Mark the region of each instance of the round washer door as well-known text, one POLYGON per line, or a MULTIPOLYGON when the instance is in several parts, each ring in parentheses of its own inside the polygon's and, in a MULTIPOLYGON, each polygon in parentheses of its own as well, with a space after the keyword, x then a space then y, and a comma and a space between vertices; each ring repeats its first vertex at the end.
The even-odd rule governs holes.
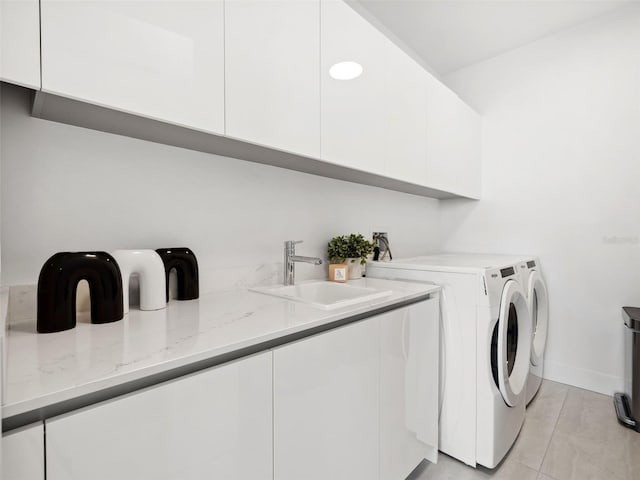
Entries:
POLYGON ((529 301, 530 315, 532 326, 531 365, 538 365, 542 361, 546 345, 548 326, 549 309, 547 289, 546 285, 538 271, 533 270, 529 276, 529 290, 528 295, 529 301))
POLYGON ((519 283, 513 280, 509 280, 505 284, 502 294, 497 328, 498 332, 497 339, 497 376, 499 389, 506 404, 510 406, 515 406, 521 402, 525 392, 525 388, 530 366, 531 342, 531 320, 528 306, 524 292, 519 283))

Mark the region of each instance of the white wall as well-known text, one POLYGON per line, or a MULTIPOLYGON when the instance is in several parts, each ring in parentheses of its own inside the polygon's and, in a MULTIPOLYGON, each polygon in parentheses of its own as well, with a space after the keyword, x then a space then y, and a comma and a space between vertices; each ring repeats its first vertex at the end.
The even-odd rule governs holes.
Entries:
POLYGON ((483 154, 483 201, 476 203, 462 201, 442 202, 441 221, 444 250, 509 253, 531 253, 539 255, 550 291, 551 313, 545 377, 606 393, 620 389, 623 375, 623 333, 621 305, 640 305, 640 21, 640 9, 636 7, 543 40, 457 72, 444 80, 484 115, 483 154))
MULTIPOLYGON (((484 115, 483 200, 479 202, 432 200, 151 143, 31 118, 28 114, 28 98, 25 91, 4 85, 0 107, 1 131, 0 223, 2 251, 2 285, 35 284, 42 263, 55 251, 176 246, 190 246, 200 260, 202 291, 281 281, 282 243, 285 239, 304 239, 300 254, 325 256, 326 241, 333 235, 359 231, 367 235, 376 228, 389 231, 395 256, 405 257, 439 250, 538 254, 551 291, 551 323, 546 368, 546 377, 608 393, 620 387, 623 365, 623 330, 619 308, 626 304, 640 305, 640 139, 640 11, 634 10, 568 31, 450 75, 446 81, 484 115)), ((324 277, 327 268, 298 265, 298 278, 324 277)))
MULTIPOLYGON (((25 91, 5 85, 0 108, 2 116, 2 173, 1 182, 2 285, 36 284, 41 265, 56 251, 187 246, 193 249, 200 262, 202 292, 245 285, 282 282, 283 241, 288 239, 305 240, 298 248, 299 254, 326 257, 326 245, 331 236, 355 232, 369 235, 374 228, 383 228, 389 232, 394 254, 414 255, 438 245, 438 201, 167 146, 36 119, 28 116, 28 98, 25 91)), ((297 264, 297 275, 299 279, 324 277, 328 268, 297 264)))

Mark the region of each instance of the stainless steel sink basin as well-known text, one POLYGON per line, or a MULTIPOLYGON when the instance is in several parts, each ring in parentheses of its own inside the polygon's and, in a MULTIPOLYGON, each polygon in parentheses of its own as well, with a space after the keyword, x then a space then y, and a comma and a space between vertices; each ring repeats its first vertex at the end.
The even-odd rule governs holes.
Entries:
POLYGON ((347 284, 336 283, 325 281, 313 281, 290 286, 284 286, 280 285, 265 287, 259 287, 251 289, 252 291, 300 302, 317 308, 328 309, 335 309, 366 302, 391 295, 392 291, 388 290, 380 290, 372 288, 355 286, 347 284))

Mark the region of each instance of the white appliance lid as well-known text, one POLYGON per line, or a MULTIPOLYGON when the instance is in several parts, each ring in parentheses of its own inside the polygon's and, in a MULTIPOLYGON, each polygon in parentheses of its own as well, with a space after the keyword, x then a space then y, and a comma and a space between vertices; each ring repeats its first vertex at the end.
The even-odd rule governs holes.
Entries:
POLYGON ((460 271, 465 272, 473 271, 474 272, 507 267, 528 257, 521 256, 519 257, 477 254, 440 254, 434 255, 422 256, 404 259, 397 259, 387 262, 372 262, 373 267, 425 270, 460 271))

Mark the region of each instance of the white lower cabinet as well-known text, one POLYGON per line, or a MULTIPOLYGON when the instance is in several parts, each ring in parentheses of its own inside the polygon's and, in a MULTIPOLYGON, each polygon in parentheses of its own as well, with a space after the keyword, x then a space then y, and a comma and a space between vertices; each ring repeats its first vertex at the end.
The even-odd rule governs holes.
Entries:
POLYGON ((402 480, 424 459, 437 461, 438 419, 438 367, 439 317, 438 300, 434 298, 299 341, 274 350, 274 474, 276 480, 356 480, 402 480))
POLYGON ((2 440, 2 454, 3 458, 2 467, 2 471, 0 477, 3 480, 45 480, 44 435, 44 428, 42 423, 38 423, 26 427, 9 432, 3 435, 2 440))
POLYGON ((47 480, 111 480, 115 479, 196 480, 211 478, 230 480, 272 480, 272 354, 268 352, 213 368, 131 394, 46 421, 47 480))
POLYGON ((436 462, 438 444, 439 299, 433 298, 278 347, 274 350, 248 357, 46 420, 46 442, 42 423, 12 432, 3 437, 3 480, 44 480, 46 451, 46 480, 111 480, 115 479, 198 480, 209 478, 232 480, 403 480, 424 459, 436 462))
POLYGON ((380 316, 381 349, 380 370, 380 480, 398 480, 406 478, 424 458, 436 463, 438 447, 438 411, 439 303, 437 297, 399 310, 380 316))
POLYGON ((379 332, 379 319, 375 317, 284 346, 274 351, 274 477, 278 480, 372 480, 378 478, 378 450, 379 332))

